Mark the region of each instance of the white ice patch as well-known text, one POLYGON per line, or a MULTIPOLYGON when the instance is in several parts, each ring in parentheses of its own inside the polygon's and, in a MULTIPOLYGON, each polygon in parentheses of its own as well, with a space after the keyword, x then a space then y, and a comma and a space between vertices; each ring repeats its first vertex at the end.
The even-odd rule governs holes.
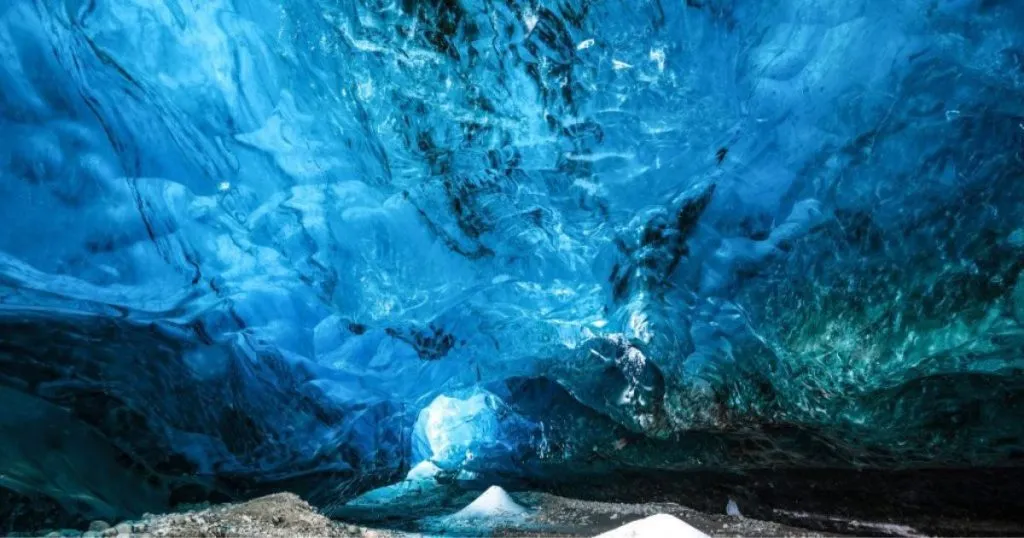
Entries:
POLYGON ((527 513, 526 509, 515 502, 501 486, 491 486, 473 502, 452 516, 456 519, 483 519, 504 518, 523 515, 527 513))
POLYGON ((665 537, 680 538, 707 538, 708 535, 677 518, 667 514, 658 514, 638 520, 599 535, 594 538, 661 538, 665 537))
POLYGON ((666 60, 666 56, 664 50, 659 48, 660 49, 651 49, 649 53, 649 59, 654 62, 657 66, 659 71, 664 71, 665 64, 666 60))
POLYGON ((361 81, 357 83, 357 94, 359 98, 364 101, 368 101, 373 97, 374 93, 374 87, 372 79, 366 79, 368 80, 361 81))
POLYGON ((479 476, 479 474, 473 471, 469 471, 464 469, 460 469, 456 476, 456 481, 467 481, 476 480, 479 476))
POLYGON ((741 513, 737 503, 733 499, 729 499, 726 508, 726 514, 730 516, 737 517, 742 517, 742 513, 741 513))
POLYGON ((422 480, 434 477, 442 470, 432 462, 428 461, 422 461, 413 467, 406 475, 406 480, 422 480))
POLYGON ((535 13, 531 11, 527 11, 523 16, 523 20, 525 24, 527 29, 527 33, 531 33, 539 21, 539 17, 535 13))

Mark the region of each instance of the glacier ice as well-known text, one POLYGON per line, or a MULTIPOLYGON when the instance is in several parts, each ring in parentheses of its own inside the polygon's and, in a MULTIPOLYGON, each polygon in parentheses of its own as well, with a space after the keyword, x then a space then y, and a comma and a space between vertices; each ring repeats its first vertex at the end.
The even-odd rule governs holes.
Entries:
POLYGON ((1024 4, 1010 0, 693 1, 517 0, 289 0, 7 0, 0 9, 0 408, 17 410, 0 419, 2 489, 54 502, 79 518, 117 519, 179 503, 243 497, 288 488, 324 505, 397 480, 424 459, 444 474, 496 472, 539 480, 567 467, 581 472, 617 469, 887 468, 1014 465, 1024 453, 1024 187, 1024 4), (56 468, 46 451, 70 454, 56 468), (51 422, 58 434, 29 426, 51 422))

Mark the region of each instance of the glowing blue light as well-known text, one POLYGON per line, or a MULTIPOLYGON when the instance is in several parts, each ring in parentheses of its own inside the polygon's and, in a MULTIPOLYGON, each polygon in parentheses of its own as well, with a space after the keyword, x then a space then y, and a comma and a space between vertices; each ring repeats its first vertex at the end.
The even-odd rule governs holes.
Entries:
POLYGON ((479 453, 481 447, 494 444, 497 439, 500 426, 496 408, 500 403, 492 394, 478 390, 463 399, 443 395, 438 397, 420 413, 416 428, 418 457, 429 459, 443 467, 458 466, 474 459, 479 453))

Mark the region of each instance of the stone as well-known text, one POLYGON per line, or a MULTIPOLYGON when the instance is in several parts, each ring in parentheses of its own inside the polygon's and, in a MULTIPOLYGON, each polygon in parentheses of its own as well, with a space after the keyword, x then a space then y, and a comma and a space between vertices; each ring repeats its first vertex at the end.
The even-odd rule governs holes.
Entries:
POLYGON ((92 521, 89 525, 88 530, 96 532, 101 532, 111 527, 107 522, 101 520, 92 521))

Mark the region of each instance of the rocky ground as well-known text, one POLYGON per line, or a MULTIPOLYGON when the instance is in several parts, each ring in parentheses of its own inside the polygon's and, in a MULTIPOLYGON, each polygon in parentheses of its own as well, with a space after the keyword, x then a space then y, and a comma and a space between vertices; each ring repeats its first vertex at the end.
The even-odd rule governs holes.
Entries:
POLYGON ((554 533, 566 536, 593 536, 623 525, 629 522, 660 513, 669 514, 714 537, 778 537, 782 536, 799 537, 826 536, 821 533, 786 526, 775 523, 724 514, 709 514, 671 503, 648 503, 640 504, 608 503, 578 500, 542 493, 533 492, 516 495, 517 501, 536 508, 532 518, 534 522, 554 533))
POLYGON ((527 516, 508 519, 497 518, 489 521, 467 520, 456 521, 445 517, 429 518, 423 522, 421 531, 393 530, 355 525, 329 519, 294 494, 280 493, 242 503, 221 505, 179 513, 148 515, 137 521, 124 522, 111 526, 104 522, 93 522, 88 530, 44 531, 33 535, 91 538, 184 536, 221 538, 239 536, 259 538, 284 537, 343 537, 388 538, 447 535, 476 536, 593 536, 656 513, 670 514, 712 536, 784 536, 807 537, 821 534, 762 521, 733 516, 707 514, 669 503, 635 505, 574 500, 543 493, 512 494, 516 502, 527 508, 527 516))
POLYGON ((138 521, 124 522, 112 526, 105 522, 95 521, 86 531, 64 530, 46 532, 43 536, 55 537, 59 536, 88 538, 167 537, 171 536, 204 537, 217 537, 240 536, 260 538, 282 537, 379 537, 404 536, 404 534, 381 531, 343 524, 325 517, 296 495, 289 493, 280 493, 237 504, 227 504, 183 512, 158 515, 146 515, 138 521))

